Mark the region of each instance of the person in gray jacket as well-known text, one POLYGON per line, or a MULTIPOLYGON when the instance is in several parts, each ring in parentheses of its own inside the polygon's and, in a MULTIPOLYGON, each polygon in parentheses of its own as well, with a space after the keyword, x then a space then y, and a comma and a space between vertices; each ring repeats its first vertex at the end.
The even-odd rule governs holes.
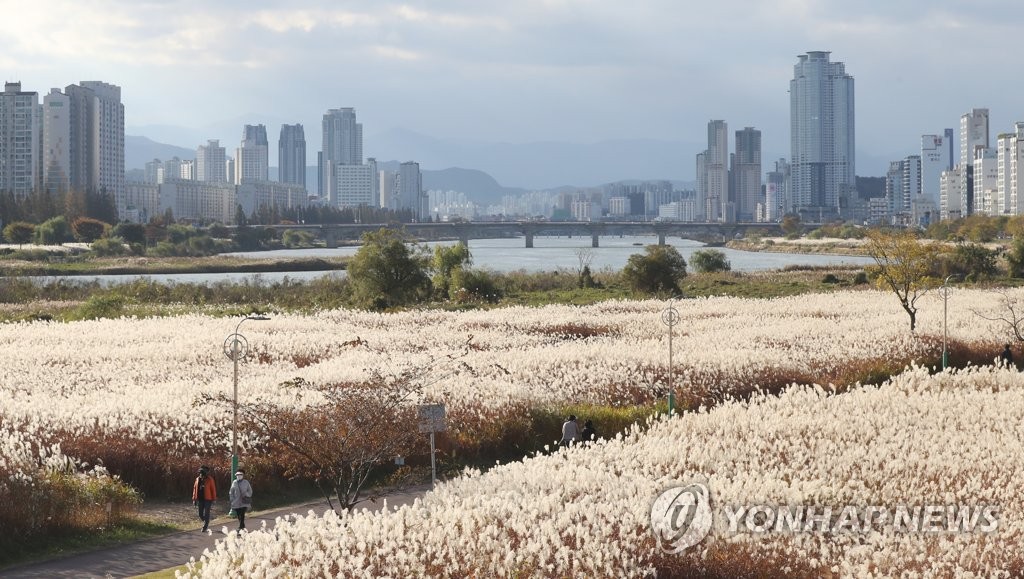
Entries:
POLYGON ((253 491, 250 483, 245 478, 245 473, 243 469, 237 469, 235 479, 232 483, 229 492, 230 505, 237 515, 239 525, 238 529, 241 530, 245 529, 245 515, 247 511, 251 509, 253 491))

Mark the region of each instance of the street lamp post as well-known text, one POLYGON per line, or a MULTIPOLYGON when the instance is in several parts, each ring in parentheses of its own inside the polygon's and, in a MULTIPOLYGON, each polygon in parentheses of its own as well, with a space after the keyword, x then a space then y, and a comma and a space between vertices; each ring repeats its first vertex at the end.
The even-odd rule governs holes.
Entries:
POLYGON ((678 311, 674 308, 670 302, 669 307, 663 310, 661 318, 663 322, 668 326, 669 333, 668 338, 669 355, 668 390, 668 414, 671 416, 674 412, 674 401, 675 403, 673 380, 673 347, 672 343, 673 333, 673 328, 679 321, 680 317, 678 311))
POLYGON ((945 278, 940 291, 943 299, 943 341, 942 364, 942 369, 945 370, 948 365, 947 329, 948 309, 948 300, 950 288, 949 289, 948 283, 955 275, 950 275, 945 278))
POLYGON ((261 315, 248 315, 239 321, 234 332, 227 337, 224 343, 224 354, 233 361, 233 409, 232 432, 232 453, 231 474, 232 480, 238 468, 238 445, 237 441, 238 423, 238 361, 248 353, 248 343, 245 337, 239 333, 240 326, 247 320, 266 321, 269 317, 261 315))

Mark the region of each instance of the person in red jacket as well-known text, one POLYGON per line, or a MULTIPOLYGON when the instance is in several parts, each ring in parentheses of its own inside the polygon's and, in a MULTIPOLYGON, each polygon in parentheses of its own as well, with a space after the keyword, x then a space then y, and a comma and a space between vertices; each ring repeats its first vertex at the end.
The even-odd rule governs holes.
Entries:
POLYGON ((207 466, 201 466, 198 471, 193 490, 193 503, 198 509, 198 514, 204 525, 201 532, 207 532, 210 520, 211 507, 217 496, 216 485, 213 477, 208 476, 210 468, 207 466))

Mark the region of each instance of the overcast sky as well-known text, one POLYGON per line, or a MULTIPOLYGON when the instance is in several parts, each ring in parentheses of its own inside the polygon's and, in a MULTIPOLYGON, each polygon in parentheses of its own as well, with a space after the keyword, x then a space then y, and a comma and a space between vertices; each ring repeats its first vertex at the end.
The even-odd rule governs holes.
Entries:
MULTIPOLYGON (((199 128, 252 115, 266 120, 271 141, 276 141, 280 121, 304 123, 313 161, 319 146, 319 122, 325 109, 354 106, 368 136, 398 127, 441 138, 518 143, 547 140, 587 143, 613 139, 652 138, 696 143, 705 139, 708 119, 726 119, 731 130, 753 125, 763 130, 765 152, 789 152, 789 82, 797 54, 826 49, 856 78, 857 150, 873 155, 907 155, 919 148, 919 135, 958 126, 958 116, 973 107, 991 108, 993 137, 1024 118, 1024 78, 1019 41, 1024 22, 1022 0, 730 0, 708 1, 463 0, 418 2, 315 0, 45 0, 26 3, 2 0, 0 68, 6 78, 40 93, 83 80, 102 80, 120 85, 130 134, 150 124, 199 128)), ((236 146, 242 126, 233 135, 208 135, 236 146)), ((690 166, 694 150, 679 155, 690 166)))

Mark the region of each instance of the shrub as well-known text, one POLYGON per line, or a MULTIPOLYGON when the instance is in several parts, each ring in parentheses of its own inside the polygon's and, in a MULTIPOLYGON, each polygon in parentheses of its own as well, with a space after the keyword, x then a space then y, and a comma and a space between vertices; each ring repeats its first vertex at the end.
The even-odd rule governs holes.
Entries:
POLYGON ((835 274, 829 273, 822 277, 821 283, 826 284, 836 284, 840 282, 840 280, 835 274))
POLYGON ((13 244, 23 245, 31 241, 35 233, 35 225, 22 221, 17 221, 9 224, 3 228, 3 235, 6 240, 13 244))
POLYGON ((85 217, 80 217, 74 220, 71 227, 75 238, 79 241, 90 243, 103 237, 106 232, 110 228, 109 224, 96 219, 85 217))
POLYGON ((60 245, 72 239, 71 229, 64 216, 57 216, 46 221, 38 226, 35 231, 36 244, 44 245, 60 245))
POLYGON ((623 278, 634 291, 649 293, 668 292, 674 294, 681 293, 677 282, 686 275, 686 262, 676 249, 672 246, 650 245, 645 248, 645 253, 630 256, 622 273, 623 278))
POLYGON ((695 252, 691 255, 690 264, 698 273, 711 273, 729 271, 731 270, 731 264, 723 251, 715 249, 703 249, 695 252))
POLYGON ((143 224, 125 222, 114 226, 111 232, 111 236, 121 238, 125 243, 132 244, 138 244, 145 245, 146 241, 146 228, 143 224))
POLYGON ((122 241, 117 238, 107 238, 94 241, 91 246, 91 250, 98 256, 118 256, 123 255, 128 252, 128 249, 122 241))
POLYGON ((853 283, 856 285, 866 284, 869 281, 866 272, 861 271, 856 273, 853 279, 853 283))

